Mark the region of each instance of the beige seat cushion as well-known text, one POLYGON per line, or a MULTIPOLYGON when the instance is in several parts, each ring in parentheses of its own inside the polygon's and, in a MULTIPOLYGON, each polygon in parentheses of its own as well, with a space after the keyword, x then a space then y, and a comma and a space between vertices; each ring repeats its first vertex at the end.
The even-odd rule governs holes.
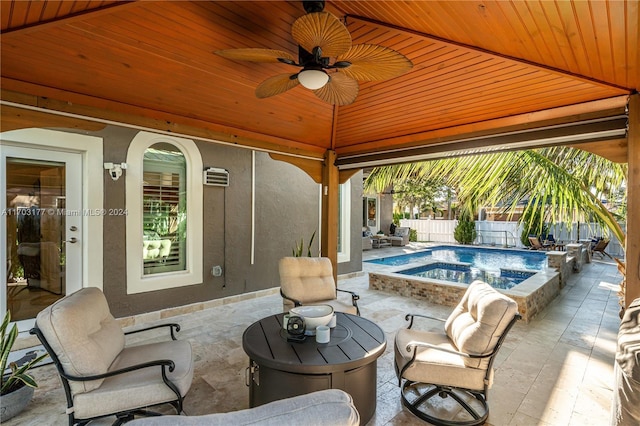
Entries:
MULTIPOLYGON (((461 387, 474 390, 483 390, 485 370, 465 367, 464 357, 435 349, 421 347, 417 349, 416 361, 404 372, 403 377, 409 380, 418 382, 440 384, 445 384, 456 387, 461 387)), ((406 347, 411 341, 427 342, 440 348, 451 350, 457 350, 444 333, 436 333, 410 329, 400 329, 396 335, 395 342, 395 359, 397 371, 401 371, 413 356, 413 349, 407 352, 406 347)), ((490 382, 493 378, 493 370, 490 375, 490 382)))
MULTIPOLYGON (((500 337, 517 312, 517 306, 516 302, 494 289, 486 283, 479 281, 475 281, 469 287, 462 299, 446 321, 445 326, 446 333, 452 343, 459 351, 471 354, 486 354, 492 351, 500 337)), ((465 366, 486 369, 489 361, 488 359, 480 359, 464 358, 465 366)))
POLYGON ((328 258, 306 257, 284 257, 279 262, 279 271, 281 288, 284 294, 305 304, 314 303, 327 300, 336 299, 336 287, 333 275, 333 270, 331 262, 328 258))
MULTIPOLYGON (((120 326, 111 314, 106 299, 101 291, 96 288, 84 288, 63 298, 46 308, 37 315, 36 324, 58 357, 66 373, 75 376, 82 376, 102 374, 106 373, 118 354, 123 350, 125 343, 124 334, 120 326)), ((97 388, 102 384, 103 380, 96 380, 88 382, 70 382, 72 393, 87 392, 97 388)))
MULTIPOLYGON (((74 395, 75 416, 79 418, 87 418, 100 416, 113 412, 113 408, 117 407, 121 410, 127 410, 175 400, 176 396, 162 380, 159 365, 108 378, 104 380, 101 386, 93 391, 74 395)), ((168 372, 167 378, 176 385, 182 397, 186 394, 192 382, 194 370, 191 344, 187 341, 180 340, 176 341, 169 341, 124 348, 108 371, 112 371, 153 360, 170 359, 176 364, 173 372, 168 372)))

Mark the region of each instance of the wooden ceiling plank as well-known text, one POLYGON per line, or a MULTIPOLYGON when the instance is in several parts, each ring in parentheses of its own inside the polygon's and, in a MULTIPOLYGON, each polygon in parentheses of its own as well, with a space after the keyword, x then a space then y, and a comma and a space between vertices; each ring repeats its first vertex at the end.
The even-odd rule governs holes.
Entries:
MULTIPOLYGON (((576 86, 573 81, 565 79, 546 73, 528 71, 524 68, 518 73, 511 73, 500 77, 502 84, 487 85, 474 73, 460 73, 454 77, 460 79, 457 84, 453 76, 451 81, 442 84, 436 83, 429 90, 419 89, 414 90, 422 92, 428 100, 426 102, 415 97, 417 105, 411 106, 420 109, 433 108, 438 102, 438 98, 445 105, 455 102, 453 97, 461 102, 465 100, 464 93, 472 92, 472 100, 477 102, 489 96, 504 94, 505 98, 511 99, 516 96, 523 97, 528 95, 535 96, 535 89, 544 91, 555 90, 555 87, 545 87, 552 81, 561 84, 576 86), (504 88, 507 80, 511 88, 504 88)), ((380 109, 375 111, 386 118, 388 114, 393 114, 394 109, 398 108, 391 102, 394 98, 385 96, 380 109)), ((371 102, 367 102, 367 109, 349 110, 346 116, 360 115, 359 120, 371 115, 371 109, 376 106, 371 102)), ((393 92, 395 96, 406 99, 413 99, 411 90, 403 92, 399 91, 393 92)))
POLYGON ((494 129, 503 129, 523 126, 530 128, 551 123, 578 121, 599 116, 612 111, 608 114, 623 113, 629 96, 618 96, 618 97, 549 109, 506 117, 502 117, 478 123, 471 123, 451 128, 445 128, 389 139, 363 143, 357 145, 336 148, 339 156, 360 153, 397 145, 410 146, 420 145, 421 141, 437 138, 454 137, 464 134, 473 134, 479 132, 483 134, 494 129))
POLYGON ((39 21, 31 23, 27 21, 21 25, 13 25, 2 32, 2 37, 6 38, 10 41, 17 37, 48 29, 48 28, 67 24, 77 20, 83 20, 89 17, 95 18, 103 14, 108 14, 112 13, 116 10, 120 11, 128 7, 136 7, 144 2, 140 2, 129 0, 115 1, 106 3, 102 2, 96 2, 102 6, 98 6, 94 9, 85 10, 80 7, 78 12, 73 12, 76 7, 76 2, 66 1, 59 2, 59 7, 56 17, 45 22, 39 21))
MULTIPOLYGON (((401 105, 416 109, 424 109, 431 108, 439 102, 446 105, 453 111, 458 107, 455 103, 457 99, 462 99, 463 93, 474 92, 474 98, 481 99, 496 95, 511 97, 518 97, 518 93, 503 89, 502 85, 496 84, 483 86, 481 81, 476 84, 476 89, 470 82, 468 86, 457 88, 457 86, 447 88, 445 84, 426 89, 416 88, 403 92, 405 101, 401 105)), ((532 73, 530 74, 523 74, 518 78, 504 78, 505 84, 517 84, 512 90, 524 91, 535 99, 536 93, 530 90, 536 88, 540 94, 556 88, 535 87, 536 82, 552 82, 569 87, 580 87, 584 89, 594 89, 588 84, 564 80, 557 77, 542 73, 532 73)), ((398 108, 398 105, 391 101, 395 98, 381 97, 379 104, 375 105, 372 99, 369 103, 369 117, 373 111, 393 113, 394 108, 398 108)), ((368 116, 365 110, 357 109, 342 112, 346 120, 352 116, 360 118, 368 116)), ((609 93, 609 97, 624 94, 622 91, 604 90, 599 93, 609 93)), ((588 93, 578 95, 583 96, 588 95, 588 93)), ((402 101, 402 97, 397 100, 402 101)))
MULTIPOLYGON (((621 80, 629 82, 628 69, 625 65, 627 60, 627 52, 631 49, 638 50, 637 43, 638 39, 632 40, 628 40, 626 32, 614 31, 610 26, 608 39, 611 41, 610 49, 612 54, 612 72, 616 80, 621 80), (636 47, 633 47, 634 43, 636 47)), ((609 3, 610 22, 614 25, 623 25, 626 27, 628 23, 626 20, 626 9, 627 3, 613 1, 609 3)), ((630 88, 635 86, 626 86, 630 88)))
POLYGON ((3 30, 9 27, 12 15, 13 8, 14 2, 2 1, 0 4, 0 29, 3 30))
POLYGON ((576 17, 576 12, 574 7, 575 3, 562 1, 556 1, 555 4, 560 21, 564 30, 563 39, 565 55, 571 55, 574 63, 572 70, 575 74, 592 75, 591 65, 592 61, 589 57, 576 17))
MULTIPOLYGON (((406 135, 414 132, 418 133, 425 128, 444 128, 462 124, 466 122, 480 122, 502 116, 513 115, 521 112, 523 108, 519 109, 511 108, 508 103, 496 104, 488 103, 478 111, 487 111, 481 115, 476 112, 478 110, 471 100, 467 109, 468 113, 464 113, 465 108, 460 108, 456 116, 452 117, 447 114, 447 105, 445 104, 440 107, 434 106, 428 111, 421 111, 420 120, 406 120, 410 123, 417 123, 413 125, 405 125, 401 127, 396 127, 406 135)), ((568 89, 551 92, 548 98, 533 98, 523 97, 529 102, 529 106, 541 109, 557 105, 562 101, 571 100, 578 103, 584 100, 577 96, 571 96, 577 91, 569 88, 568 89)), ((373 139, 376 135, 372 132, 365 133, 352 131, 348 133, 342 131, 338 133, 341 147, 373 139)), ((366 122, 360 123, 365 129, 376 123, 366 122)), ((342 124, 349 127, 349 123, 344 124, 344 119, 340 119, 342 124)), ((372 116, 378 116, 377 111, 372 111, 372 116)), ((384 136, 390 136, 391 132, 386 132, 384 136)), ((378 133, 379 138, 384 134, 378 133)), ((404 115, 409 115, 408 110, 404 115)))
MULTIPOLYGON (((609 2, 589 2, 589 6, 591 10, 591 16, 596 46, 596 51, 602 65, 603 74, 608 74, 615 77, 615 69, 613 61, 612 43, 609 23, 611 18, 610 15, 609 2), (597 17, 607 17, 606 20, 595 18, 597 17)), ((616 25, 624 25, 620 22, 612 24, 616 25)), ((623 49, 623 46, 616 46, 617 49, 623 49)))
MULTIPOLYGON (((439 40, 440 42, 456 46, 460 49, 466 49, 470 51, 481 52, 508 60, 531 67, 545 70, 549 72, 556 73, 560 75, 569 76, 573 78, 593 82, 591 83, 609 87, 617 87, 613 84, 604 81, 598 80, 582 75, 577 75, 570 73, 570 71, 539 64, 533 63, 529 61, 516 58, 494 52, 490 52, 474 46, 459 44, 461 43, 455 43, 448 40, 442 40, 436 37, 417 32, 410 32, 417 36, 426 38, 439 40)), ((384 26, 389 25, 382 22, 376 22, 363 17, 358 17, 352 16, 351 19, 357 19, 369 22, 373 25, 380 25, 384 26)), ((410 31, 405 29, 396 29, 399 31, 410 31)))
MULTIPOLYGON (((257 10, 257 3, 251 3, 247 2, 242 4, 242 10, 238 10, 237 5, 219 5, 215 2, 198 2, 196 6, 209 10, 212 18, 211 25, 216 31, 221 27, 236 34, 232 38, 233 44, 226 46, 220 46, 220 48, 261 47, 289 51, 293 54, 297 54, 297 46, 293 41, 290 32, 291 25, 295 19, 292 10, 285 16, 277 15, 291 23, 284 30, 281 25, 265 27, 269 23, 268 14, 260 5, 260 10, 257 10), (268 35, 275 35, 275 39, 268 35)), ((301 10, 300 15, 304 14, 301 10)))
MULTIPOLYGON (((544 57, 538 46, 531 37, 531 33, 528 30, 524 21, 514 5, 514 1, 502 1, 499 0, 491 2, 496 6, 490 6, 500 10, 501 14, 500 22, 504 23, 508 23, 513 33, 510 48, 511 56, 518 57, 527 58, 537 63, 544 63, 544 57)), ((487 50, 495 50, 492 47, 487 50)))
POLYGON ((554 41, 551 45, 551 49, 558 54, 562 62, 558 62, 563 64, 560 68, 565 69, 575 74, 579 74, 580 70, 577 65, 576 57, 568 39, 567 23, 562 19, 560 10, 561 3, 565 3, 565 7, 570 7, 570 3, 554 0, 555 1, 540 2, 540 8, 544 14, 546 27, 550 32, 549 42, 554 41))
MULTIPOLYGON (((104 73, 103 69, 109 69, 108 65, 109 63, 108 58, 114 56, 118 56, 115 52, 111 53, 110 52, 114 47, 110 43, 106 43, 104 47, 99 49, 102 53, 106 53, 105 57, 106 61, 104 64, 97 63, 97 69, 93 70, 94 71, 87 70, 87 74, 95 77, 104 73)), ((135 102, 136 95, 139 93, 141 88, 131 87, 126 87, 127 83, 135 85, 134 78, 126 79, 121 83, 124 86, 120 89, 123 91, 123 96, 127 96, 130 98, 130 102, 135 102)), ((277 125, 281 125, 290 121, 294 124, 293 122, 298 120, 298 118, 276 108, 276 113, 282 116, 275 123, 281 123, 277 125)), ((251 106, 244 111, 253 116, 259 115, 257 111, 253 111, 254 115, 252 113, 251 109, 255 109, 259 108, 255 101, 255 97, 253 94, 253 88, 251 88, 251 101, 246 104, 251 106)), ((38 56, 47 54, 48 51, 54 51, 47 46, 40 43, 36 43, 36 46, 42 50, 38 56)), ((144 74, 149 69, 148 64, 142 63, 138 66, 134 66, 133 69, 138 69, 139 73, 144 74)), ((153 74, 151 74, 147 77, 149 81, 156 80, 160 84, 164 80, 157 80, 153 74)), ((43 75, 43 79, 48 79, 51 72, 56 70, 46 70, 48 71, 43 75)), ((108 87, 104 87, 105 92, 104 96, 106 97, 113 89, 108 87)), ((168 67, 167 71, 180 75, 180 70, 172 70, 168 67)), ((147 105, 148 108, 161 106, 163 104, 156 101, 156 105, 147 105)), ((190 77, 187 73, 181 81, 188 81, 190 77)), ((135 56, 133 57, 139 61, 144 61, 143 57, 135 56)), ((119 78, 116 74, 110 77, 115 80, 119 78)), ((235 97, 236 93, 230 91, 229 95, 235 97)), ((188 103, 183 106, 187 109, 191 107, 188 103)), ((83 63, 79 63, 77 67, 82 67, 83 63)), ((219 106, 222 110, 226 111, 223 106, 219 106)), ((190 102, 190 98, 186 98, 185 101, 190 102)), ((77 56, 76 53, 70 56, 77 56)), ((170 105, 166 105, 165 109, 170 105)), ((316 133, 320 134, 323 132, 318 132, 316 133)), ((210 111, 213 108, 209 107, 210 111)), ((239 116, 235 119, 238 120, 239 116)))
POLYGON ((590 74, 600 79, 606 78, 606 74, 602 66, 602 62, 599 60, 593 60, 593 58, 598 58, 599 53, 596 41, 596 35, 594 31, 593 20, 590 2, 573 2, 572 4, 576 21, 579 31, 579 36, 584 46, 585 54, 590 57, 588 63, 588 67, 583 69, 589 70, 590 74))
POLYGON ((27 11, 26 9, 25 19, 22 25, 30 23, 39 22, 44 8, 46 6, 46 2, 28 2, 27 11))
POLYGON ((486 15, 490 15, 490 10, 483 2, 471 3, 467 3, 466 7, 461 8, 451 2, 441 2, 437 3, 446 11, 447 18, 454 21, 464 23, 464 30, 469 42, 466 44, 487 48, 485 41, 486 37, 483 30, 488 25, 495 29, 492 35, 494 44, 494 50, 503 52, 507 49, 508 36, 501 31, 502 25, 493 26, 490 18, 486 15))
MULTIPOLYGON (((160 114, 156 111, 148 111, 138 107, 99 100, 95 102, 96 106, 85 106, 91 104, 83 95, 75 95, 68 101, 60 101, 56 100, 57 91, 47 91, 47 97, 37 97, 36 107, 55 113, 55 111, 80 116, 87 120, 95 119, 143 127, 143 128, 172 133, 178 135, 185 135, 197 138, 203 138, 266 151, 274 151, 286 154, 314 158, 324 158, 325 148, 313 148, 307 144, 298 142, 228 127, 187 117, 182 117, 170 114, 160 114)), ((2 88, 2 100, 11 102, 15 94, 2 88)), ((24 95, 17 93, 14 97, 24 100, 24 95)), ((2 82, 4 88, 7 80, 3 78, 2 82)))
MULTIPOLYGON (((49 0, 44 2, 44 6, 40 17, 39 22, 52 20, 60 16, 59 12, 61 5, 65 1, 53 1, 49 0)), ((102 4, 99 5, 102 6, 102 4)), ((102 3, 104 2, 99 2, 102 3)))

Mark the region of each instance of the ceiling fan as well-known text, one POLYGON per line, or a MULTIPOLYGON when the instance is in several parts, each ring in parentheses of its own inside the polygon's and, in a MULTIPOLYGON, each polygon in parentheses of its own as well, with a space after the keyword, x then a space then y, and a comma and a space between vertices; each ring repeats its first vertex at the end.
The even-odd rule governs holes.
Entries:
POLYGON ((300 17, 293 23, 291 31, 292 37, 299 45, 297 62, 294 56, 285 51, 261 48, 246 48, 219 50, 214 53, 229 59, 268 63, 278 62, 303 68, 294 74, 286 73, 272 76, 257 86, 256 91, 257 98, 266 98, 280 94, 300 85, 313 91, 318 98, 333 105, 347 105, 354 102, 359 92, 359 81, 375 81, 389 79, 400 75, 412 68, 412 62, 403 55, 391 49, 379 45, 367 44, 352 45, 351 36, 344 24, 332 14, 323 11, 325 0, 320 1, 302 1, 307 14, 300 17))

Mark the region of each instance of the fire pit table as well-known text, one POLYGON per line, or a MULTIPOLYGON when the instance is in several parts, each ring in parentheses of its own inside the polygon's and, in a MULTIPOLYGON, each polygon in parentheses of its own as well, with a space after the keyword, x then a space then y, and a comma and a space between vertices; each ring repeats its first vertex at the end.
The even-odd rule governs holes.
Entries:
POLYGON ((319 390, 335 388, 348 392, 352 397, 361 417, 361 424, 366 424, 375 413, 377 384, 377 358, 382 355, 386 347, 386 337, 382 329, 370 320, 350 314, 336 313, 336 327, 332 329, 329 343, 317 343, 314 336, 307 336, 303 342, 291 342, 287 340, 287 334, 282 325, 283 314, 277 314, 261 319, 247 328, 243 335, 243 348, 251 360, 247 372, 247 384, 250 389, 250 406, 254 407, 273 401, 319 390))

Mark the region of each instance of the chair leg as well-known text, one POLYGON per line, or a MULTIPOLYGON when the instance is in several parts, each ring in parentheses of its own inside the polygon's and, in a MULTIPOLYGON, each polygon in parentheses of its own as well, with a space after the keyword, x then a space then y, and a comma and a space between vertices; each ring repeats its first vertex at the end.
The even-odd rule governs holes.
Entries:
POLYGON ((479 425, 484 424, 489 414, 489 408, 484 395, 482 392, 476 392, 463 389, 446 387, 413 382, 408 380, 404 382, 401 391, 401 398, 404 405, 416 416, 425 421, 438 426, 470 426, 479 425), (454 420, 455 417, 461 417, 459 414, 451 413, 452 420, 438 417, 430 411, 428 401, 435 396, 442 398, 446 398, 450 396, 468 415, 462 416, 461 420, 454 420), (459 393, 472 397, 478 402, 473 405, 479 405, 478 409, 473 407, 457 394, 459 393), (411 393, 419 396, 411 399, 407 395, 411 393), (418 389, 423 386, 428 388, 425 390, 418 389))

